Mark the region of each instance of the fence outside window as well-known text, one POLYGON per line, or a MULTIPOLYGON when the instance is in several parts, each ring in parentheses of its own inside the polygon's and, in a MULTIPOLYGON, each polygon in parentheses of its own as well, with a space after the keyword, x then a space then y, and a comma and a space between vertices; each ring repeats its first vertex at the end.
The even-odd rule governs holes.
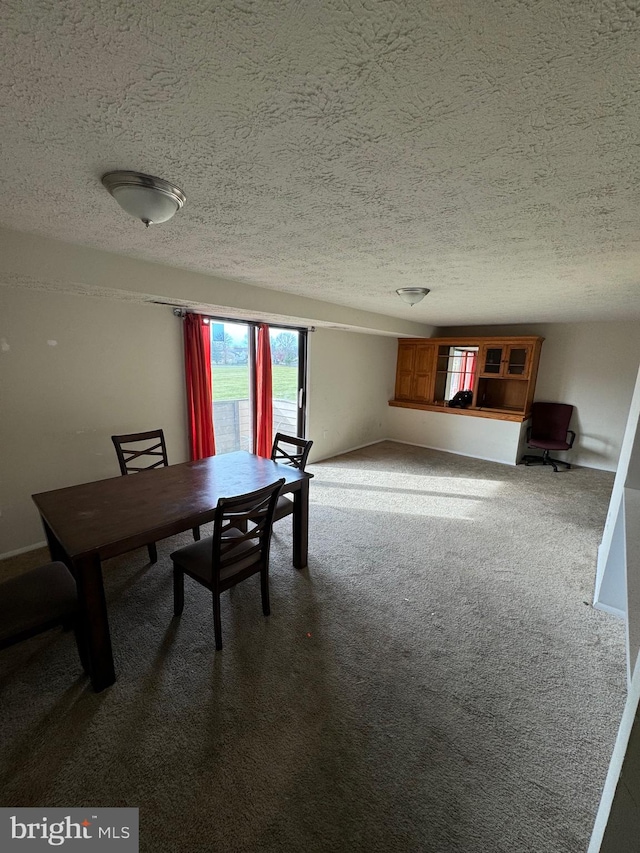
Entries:
MULTIPOLYGON (((251 404, 249 399, 237 399, 214 402, 213 409, 214 426, 216 446, 216 453, 220 454, 234 451, 239 449, 253 452, 251 404)), ((297 435, 297 403, 287 400, 273 399, 273 434, 279 431, 289 435, 297 435)))

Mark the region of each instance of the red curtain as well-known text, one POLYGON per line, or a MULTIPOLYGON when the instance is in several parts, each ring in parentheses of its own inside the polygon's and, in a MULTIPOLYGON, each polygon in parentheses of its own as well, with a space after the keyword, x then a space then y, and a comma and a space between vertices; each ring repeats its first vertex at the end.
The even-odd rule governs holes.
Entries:
POLYGON ((473 383, 477 357, 477 353, 473 352, 466 352, 463 357, 461 369, 462 373, 460 387, 461 390, 473 390, 473 383))
POLYGON ((477 356, 476 352, 462 351, 457 350, 452 361, 451 379, 449 394, 451 398, 458 392, 464 390, 473 390, 473 385, 477 356))
POLYGON ((215 455, 215 447, 213 425, 213 409, 211 375, 211 357, 210 328, 202 316, 195 314, 186 314, 184 321, 184 346, 190 447, 191 459, 196 460, 215 455))
POLYGON ((271 455, 273 438, 272 429, 273 420, 272 401, 272 369, 269 328, 266 324, 260 324, 258 328, 256 362, 256 454, 269 459, 271 455))

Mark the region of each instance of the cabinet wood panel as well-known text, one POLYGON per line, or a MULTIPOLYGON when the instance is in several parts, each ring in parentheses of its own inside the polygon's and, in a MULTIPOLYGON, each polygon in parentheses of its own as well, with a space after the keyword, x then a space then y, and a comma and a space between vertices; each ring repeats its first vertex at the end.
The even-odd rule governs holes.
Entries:
POLYGON ((433 371, 435 352, 435 347, 431 344, 420 344, 416 346, 414 376, 413 399, 420 402, 427 402, 431 399, 433 392, 433 371))

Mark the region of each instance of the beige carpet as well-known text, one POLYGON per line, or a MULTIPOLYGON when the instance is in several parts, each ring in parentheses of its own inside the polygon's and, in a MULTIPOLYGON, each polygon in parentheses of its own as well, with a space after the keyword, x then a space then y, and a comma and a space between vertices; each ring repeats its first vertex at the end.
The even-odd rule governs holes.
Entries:
MULTIPOLYGON (((257 578, 245 583, 223 598, 223 652, 214 652, 210 599, 202 588, 188 584, 183 619, 173 622, 169 552, 189 535, 159 543, 160 563, 149 568, 145 549, 105 564, 118 682, 97 696, 82 678, 71 636, 53 632, 0 654, 1 806, 139 806, 142 851, 194 851, 442 853, 584 853, 625 700, 624 630, 619 620, 590 608, 597 552, 614 475, 581 468, 555 474, 549 469, 504 466, 386 442, 312 466, 310 566, 300 573, 291 567, 289 521, 278 523, 273 544, 270 619, 262 616, 257 578)), ((44 558, 38 553, 4 562, 0 571, 6 575, 44 558)))

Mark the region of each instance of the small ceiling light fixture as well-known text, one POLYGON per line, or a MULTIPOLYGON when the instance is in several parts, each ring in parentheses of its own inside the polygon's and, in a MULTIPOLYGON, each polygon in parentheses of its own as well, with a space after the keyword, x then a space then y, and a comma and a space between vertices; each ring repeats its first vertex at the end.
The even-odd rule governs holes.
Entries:
POLYGON ((422 300, 430 291, 428 288, 416 287, 406 287, 395 290, 402 300, 412 306, 422 300))
POLYGON ((104 186, 126 212, 139 219, 147 226, 167 221, 185 204, 186 197, 180 189, 160 178, 137 172, 120 170, 107 173, 101 179, 104 186))

